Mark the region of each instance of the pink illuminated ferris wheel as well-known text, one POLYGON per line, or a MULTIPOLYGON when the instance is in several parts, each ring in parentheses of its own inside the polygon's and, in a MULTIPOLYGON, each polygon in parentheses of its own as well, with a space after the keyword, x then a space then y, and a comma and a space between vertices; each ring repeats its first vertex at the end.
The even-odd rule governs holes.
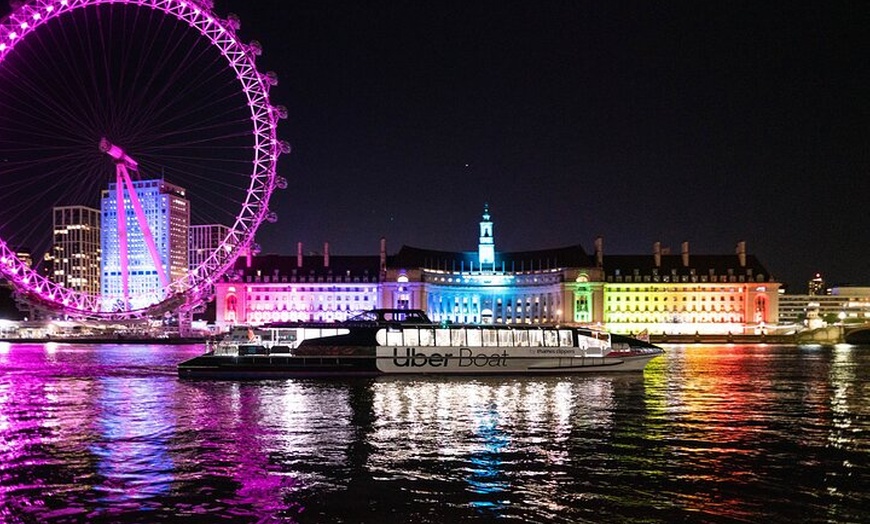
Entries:
POLYGON ((269 91, 278 82, 274 73, 259 73, 254 59, 262 53, 257 41, 242 42, 238 17, 217 18, 210 0, 35 0, 11 3, 12 11, 0 21, 0 276, 11 284, 20 298, 36 306, 75 318, 138 319, 194 308, 210 297, 214 285, 242 253, 257 250, 253 236, 263 221, 276 221, 268 203, 275 188, 286 188, 286 180, 276 175, 278 159, 290 146, 277 138, 277 121, 287 116, 285 108, 271 105, 269 91))

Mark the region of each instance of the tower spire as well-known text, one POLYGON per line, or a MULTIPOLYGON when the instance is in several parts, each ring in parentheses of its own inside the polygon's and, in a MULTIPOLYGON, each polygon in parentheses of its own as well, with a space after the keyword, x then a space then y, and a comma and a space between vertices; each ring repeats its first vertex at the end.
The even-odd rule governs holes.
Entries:
POLYGON ((495 250, 493 232, 493 225, 489 211, 488 203, 485 203, 482 218, 480 225, 479 248, 478 252, 479 256, 479 264, 482 271, 486 263, 494 268, 495 260, 495 250))

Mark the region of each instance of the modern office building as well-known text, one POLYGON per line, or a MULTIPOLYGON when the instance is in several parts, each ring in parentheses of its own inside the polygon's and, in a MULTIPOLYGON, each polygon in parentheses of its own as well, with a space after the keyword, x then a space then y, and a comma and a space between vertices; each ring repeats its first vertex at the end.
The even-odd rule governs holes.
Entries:
POLYGON ((188 260, 191 270, 197 267, 201 264, 213 253, 218 249, 229 233, 230 227, 220 224, 209 224, 205 225, 190 225, 189 230, 188 260))
POLYGON ((54 282, 68 289, 98 297, 101 291, 101 210, 83 206, 61 206, 53 208, 53 239, 50 254, 51 269, 48 276, 54 282))
POLYGON ((836 322, 857 323, 870 322, 870 287, 844 286, 833 287, 825 294, 791 295, 782 295, 779 299, 780 310, 779 314, 780 322, 784 324, 791 324, 813 328, 836 322))
POLYGON ((816 273, 813 278, 808 281, 808 295, 814 296, 815 295, 823 295, 827 294, 825 282, 820 273, 816 273))
POLYGON ((581 244, 535 251, 497 252, 491 216, 486 207, 480 224, 477 250, 465 252, 441 251, 402 246, 395 255, 387 256, 385 240, 381 240, 380 257, 330 257, 327 244, 321 256, 303 256, 299 245, 296 259, 284 256, 252 257, 240 261, 235 272, 217 286, 217 323, 223 327, 233 324, 259 324, 279 320, 336 320, 372 307, 423 309, 433 321, 461 323, 571 323, 600 325, 615 332, 637 333, 645 329, 652 333, 753 333, 776 324, 779 284, 741 242, 733 255, 689 255, 687 243, 680 255, 673 256, 659 248, 649 255, 604 255, 602 238, 596 239, 593 256, 586 253, 581 244))
MULTIPOLYGON (((184 278, 188 269, 190 207, 183 188, 169 183, 162 179, 133 181, 133 188, 142 208, 148 228, 152 234, 158 257, 164 272, 170 282, 184 278)), ((165 289, 161 282, 160 275, 147 246, 144 234, 132 206, 125 202, 125 218, 128 249, 127 262, 127 280, 129 288, 129 308, 140 308, 163 300, 165 289)), ((101 284, 104 310, 124 308, 122 268, 118 227, 118 214, 115 183, 110 183, 108 190, 103 191, 101 200, 102 230, 102 253, 101 284)))

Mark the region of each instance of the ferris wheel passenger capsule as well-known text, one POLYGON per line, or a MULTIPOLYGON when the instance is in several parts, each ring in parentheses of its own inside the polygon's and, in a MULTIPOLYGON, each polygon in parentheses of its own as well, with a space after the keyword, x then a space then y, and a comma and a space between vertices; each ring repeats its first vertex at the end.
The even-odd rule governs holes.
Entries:
POLYGON ((226 20, 226 24, 230 29, 234 31, 238 31, 241 27, 241 23, 240 19, 237 14, 232 13, 228 13, 226 20))
POLYGON ((261 56, 263 52, 262 46, 260 42, 255 40, 251 40, 247 47, 249 53, 253 56, 261 56))

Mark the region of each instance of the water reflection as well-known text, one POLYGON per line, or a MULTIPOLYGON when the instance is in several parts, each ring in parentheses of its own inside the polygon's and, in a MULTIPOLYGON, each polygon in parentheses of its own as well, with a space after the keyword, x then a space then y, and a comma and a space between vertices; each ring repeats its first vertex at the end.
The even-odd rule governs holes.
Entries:
POLYGON ((640 374, 543 377, 386 377, 359 380, 181 381, 175 375, 174 364, 199 348, 0 345, 0 522, 173 522, 180 519, 238 522, 437 522, 505 520, 521 522, 617 522, 756 521, 866 522, 870 410, 867 401, 870 360, 864 347, 813 348, 760 346, 675 346, 640 374))
MULTIPOLYGON (((669 348, 669 358, 652 366, 647 372, 651 421, 646 425, 666 440, 660 452, 667 476, 677 480, 673 500, 690 511, 712 518, 724 517, 750 521, 761 515, 801 517, 800 511, 789 510, 795 497, 806 497, 816 504, 836 506, 837 491, 852 483, 845 491, 854 496, 854 477, 844 463, 831 459, 830 446, 843 448, 846 452, 837 454, 848 460, 852 449, 854 459, 866 458, 866 439, 862 449, 858 432, 839 431, 850 424, 849 418, 866 410, 865 404, 856 402, 844 408, 842 417, 836 412, 861 380, 852 373, 861 368, 854 359, 856 348, 813 348, 728 345, 722 346, 675 346, 669 348), (817 499, 821 485, 832 497, 831 502, 817 499), (695 487, 690 491, 679 489, 684 483, 695 487)), ((835 512, 827 515, 835 520, 849 520, 848 515, 835 512)))
MULTIPOLYGON (((594 461, 595 450, 616 427, 613 415, 622 381, 633 378, 614 376, 606 377, 380 379, 374 383, 373 409, 375 417, 372 434, 367 438, 373 447, 368 466, 374 477, 415 484, 415 495, 436 498, 442 503, 495 517, 516 511, 550 515, 555 518, 566 509, 567 500, 557 496, 558 487, 569 477, 569 470, 583 468, 586 461, 594 461), (457 482, 468 486, 465 495, 448 490, 453 495, 446 499, 436 495, 457 482)), ((632 379, 642 388, 643 376, 632 379)))
POLYGON ((466 480, 472 493, 481 497, 477 500, 472 500, 471 505, 485 514, 499 515, 500 511, 506 505, 505 494, 509 491, 510 486, 502 470, 503 459, 502 454, 508 443, 508 434, 499 427, 499 412, 493 405, 488 411, 477 415, 478 423, 475 436, 480 440, 479 449, 471 454, 469 458, 470 466, 466 480))
POLYGON ((101 437, 89 447, 97 459, 96 471, 100 480, 93 488, 102 494, 100 500, 116 511, 129 505, 143 509, 148 506, 147 500, 168 493, 174 478, 174 463, 168 451, 168 442, 173 438, 176 425, 171 413, 161 400, 173 397, 174 383, 154 378, 132 377, 103 377, 98 383, 95 427, 101 437))
POLYGON ((288 407, 274 402, 275 384, 252 384, 228 382, 214 383, 183 383, 185 402, 180 408, 187 418, 182 425, 190 430, 184 439, 190 442, 183 449, 183 482, 191 486, 192 492, 182 504, 184 513, 199 517, 208 516, 217 518, 225 512, 226 505, 231 504, 235 517, 265 521, 295 522, 293 515, 303 508, 284 497, 296 490, 299 482, 297 473, 277 463, 271 456, 272 451, 281 447, 281 440, 294 426, 284 426, 284 420, 274 424, 273 416, 288 407))

